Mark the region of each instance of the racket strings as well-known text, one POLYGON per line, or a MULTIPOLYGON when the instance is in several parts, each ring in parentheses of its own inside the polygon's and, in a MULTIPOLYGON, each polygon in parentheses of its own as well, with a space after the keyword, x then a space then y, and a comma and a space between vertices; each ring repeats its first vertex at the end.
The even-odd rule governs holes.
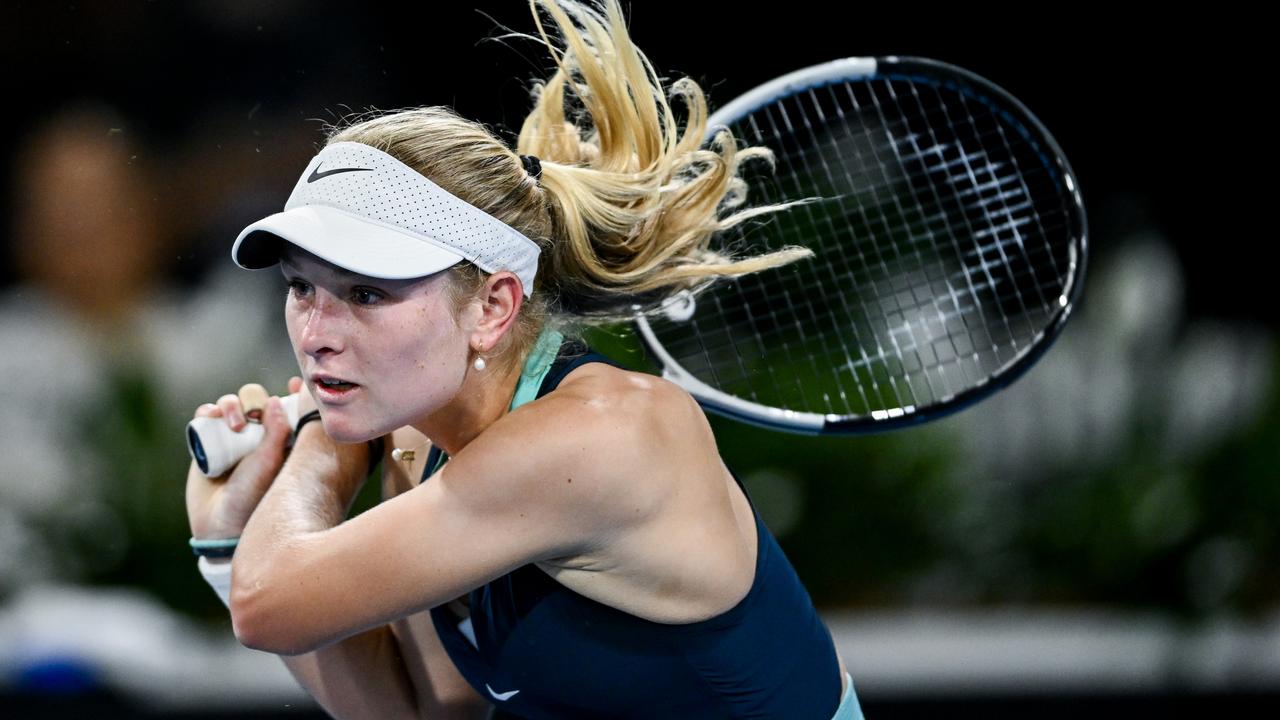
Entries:
MULTIPOLYGON (((965 255, 977 258, 984 273, 994 287, 995 281, 991 270, 1007 273, 1011 267, 1010 260, 1000 239, 1001 232, 1010 230, 1010 241, 1018 245, 1021 252, 1025 253, 1022 235, 1016 230, 1030 220, 1026 218, 1015 218, 1007 205, 998 193, 989 198, 993 203, 979 202, 985 212, 983 218, 987 227, 977 227, 965 217, 973 239, 980 242, 990 236, 998 239, 993 245, 1000 257, 1000 263, 989 262, 979 247, 965 255), (998 227, 995 223, 1007 218, 1006 222, 998 227), (991 203, 999 206, 994 212, 990 208, 991 203)), ((977 177, 980 172, 1000 179, 998 187, 1011 182, 1023 187, 1016 173, 1002 176, 998 173, 999 167, 992 164, 985 165, 975 170, 973 160, 981 158, 984 163, 989 162, 988 152, 972 153, 960 153, 960 160, 967 177, 960 180, 959 184, 963 186, 966 179, 971 186, 979 185, 977 177)), ((1028 316, 1029 310, 1023 293, 1015 292, 1012 297, 1017 300, 1021 312, 1017 315, 1023 319, 1031 336, 1035 336, 1035 327, 1028 316)), ((1015 351, 1020 350, 1019 335, 1012 331, 1010 315, 1001 311, 1001 318, 1009 332, 1009 342, 1015 351)), ((930 88, 935 94, 939 106, 952 127, 957 126, 947 103, 943 101, 936 88, 930 88)), ((916 85, 910 85, 911 94, 919 108, 924 109, 916 85)), ((965 110, 965 126, 972 127, 976 125, 972 114, 965 110)), ((1004 149, 1012 156, 1013 152, 1001 134, 1004 149)), ((1044 298, 1040 298, 1041 307, 1047 306, 1044 298)), ((962 104, 965 97, 960 94, 962 104)), ((948 181, 956 182, 952 176, 948 181)))
MULTIPOLYGON (((1024 196, 1028 198, 1027 206, 1033 196, 1028 180, 1034 177, 1037 172, 1042 172, 1043 164, 1033 164, 1028 168, 1024 163, 1012 177, 1018 184, 1024 196)), ((1008 138, 1005 125, 1000 123, 992 123, 995 132, 1000 138, 1012 161, 1016 165, 1023 161, 1019 153, 1015 151, 1015 146, 1023 144, 1008 138)), ((1059 267, 1057 259, 1053 252, 1046 253, 1051 278, 1058 279, 1068 277, 1064 268, 1059 267)), ((1054 237, 1043 224, 1044 215, 1032 212, 1028 217, 1029 221, 1036 224, 1041 239, 1054 237)), ((968 114, 969 122, 976 127, 980 124, 975 118, 971 104, 971 100, 967 94, 961 92, 960 101, 968 114)), ((1058 210, 1065 215, 1067 208, 1061 206, 1058 210)), ((1034 275, 1037 264, 1031 264, 1032 275, 1034 275)), ((1056 193, 1052 188, 1049 193, 1039 193, 1051 196, 1056 193)), ((1012 209, 1006 207, 1006 211, 1012 215, 1012 209)), ((1047 245, 1037 249, 1049 250, 1047 245)), ((1021 247, 1021 236, 1018 241, 1021 247)))
MULTIPOLYGON (((899 234, 895 229, 908 233, 908 239, 913 228, 912 218, 924 216, 926 232, 920 234, 920 245, 912 244, 909 238, 905 243, 900 241, 891 245, 900 251, 906 245, 914 254, 914 268, 919 268, 927 279, 927 263, 921 251, 921 244, 933 251, 938 247, 939 240, 934 231, 935 226, 942 231, 947 240, 955 244, 954 234, 949 223, 929 222, 945 220, 946 216, 937 193, 932 196, 938 204, 932 209, 921 197, 915 183, 908 180, 905 184, 913 205, 905 208, 902 201, 908 197, 898 193, 890 193, 897 222, 891 224, 886 222, 885 235, 889 237, 899 234), (934 209, 932 216, 925 214, 934 209)), ((882 147, 892 151, 894 158, 876 157, 877 166, 881 168, 896 168, 902 170, 905 176, 910 177, 910 166, 902 151, 902 139, 910 142, 917 157, 924 156, 915 141, 919 134, 906 128, 895 132, 895 123, 903 119, 886 117, 882 103, 875 93, 870 93, 865 104, 859 101, 853 87, 846 85, 852 109, 856 113, 862 112, 864 104, 870 106, 885 129, 888 141, 882 147)), ((892 289, 885 297, 895 300, 896 310, 883 315, 890 320, 888 336, 893 339, 897 358, 906 358, 917 368, 935 364, 923 361, 919 347, 919 340, 912 332, 908 312, 923 307, 919 303, 914 306, 902 303, 902 295, 893 293, 892 289), (897 339, 904 331, 907 341, 906 348, 897 339), (900 329, 896 328, 898 318, 904 321, 900 329)), ((906 377, 909 386, 916 387, 910 382, 914 376, 923 379, 930 397, 938 397, 940 393, 927 373, 912 374, 907 372, 906 377)), ((891 376, 903 372, 897 362, 889 362, 888 371, 891 376)), ((938 368, 939 383, 946 387, 945 368, 938 368)), ((965 279, 972 295, 975 291, 971 278, 965 273, 965 279)), ((920 392, 916 391, 915 401, 920 402, 920 392)), ((911 276, 903 274, 895 276, 904 279, 911 276)), ((845 127, 851 131, 845 114, 845 127)))
MULTIPOLYGON (((887 352, 881 336, 873 331, 868 332, 872 318, 864 305, 846 313, 854 328, 863 327, 862 331, 854 333, 855 344, 863 345, 861 335, 870 334, 876 353, 869 357, 864 350, 858 362, 848 358, 841 368, 857 375, 859 370, 866 371, 864 375, 877 399, 876 405, 885 406, 884 393, 888 392, 897 406, 910 405, 918 394, 910 385, 910 378, 905 378, 906 388, 898 387, 901 373, 889 372, 884 386, 873 370, 872 356, 880 365, 905 354, 898 338, 892 334, 887 335, 893 352, 887 352)), ((881 163, 865 162, 863 144, 856 143, 849 147, 859 160, 858 164, 841 164, 843 180, 849 188, 863 187, 872 200, 871 206, 885 206, 885 196, 895 203, 899 216, 905 213, 891 191, 892 182, 881 163), (861 172, 865 168, 875 172, 861 172)), ((879 267, 881 277, 894 277, 895 267, 900 267, 904 259, 899 246, 857 243, 859 264, 844 262, 845 276, 837 279, 837 286, 848 284, 858 276, 858 265, 868 268, 879 267), (874 264, 868 262, 864 247, 873 251, 874 264), (893 250, 896 257, 888 258, 883 250, 893 250)), ((849 124, 849 114, 837 103, 833 103, 834 113, 848 137, 856 137, 849 124)), ((866 205, 855 202, 855 209, 862 225, 869 228, 874 222, 866 211, 866 205)), ((823 111, 821 99, 812 91, 809 99, 818 116, 825 119, 829 114, 823 111)), ((892 233, 892 225, 883 213, 874 220, 883 233, 892 233)), ((827 177, 832 177, 831 165, 825 155, 817 158, 827 177)), ((837 198, 844 216, 849 217, 845 194, 837 198)), ((833 221, 827 217, 832 236, 837 234, 833 221)), ((873 275, 868 271, 866 281, 874 282, 873 275)), ((834 86, 828 86, 827 91, 834 94, 834 86)), ((875 145, 868 148, 874 153, 875 145)))
MULTIPOLYGON (((939 188, 953 188, 963 183, 951 171, 953 167, 963 168, 972 185, 976 185, 970 159, 976 156, 985 156, 985 151, 971 152, 958 151, 953 161, 942 165, 941 172, 935 172, 927 165, 922 168, 925 182, 909 182, 908 186, 917 205, 922 210, 928 206, 919 197, 919 186, 923 186, 937 207, 944 207, 944 202, 939 188)), ((963 257, 964 253, 954 222, 947 222, 942 226, 946 241, 955 255, 963 257)), ((978 298, 979 288, 985 284, 980 280, 975 284, 969 264, 961 263, 965 282, 971 297, 978 298)), ((925 123, 924 128, 931 143, 930 151, 944 152, 945 145, 938 137, 933 125, 925 123)), ((979 254, 979 265, 986 287, 995 288, 997 283, 986 260, 979 254)), ((892 83, 882 83, 870 86, 873 90, 883 88, 895 108, 902 108, 892 83)), ((900 139, 910 144, 917 157, 926 153, 919 145, 920 133, 913 132, 900 139)), ((967 214, 961 213, 959 217, 964 226, 963 231, 970 237, 976 237, 977 230, 967 214)), ((1018 346, 1006 314, 999 313, 1007 334, 1015 350, 1018 346)), ((906 167, 910 161, 901 155, 899 142, 886 143, 897 155, 896 159, 906 167)), ((872 106, 883 119, 885 104, 873 95, 872 106)), ((991 335, 984 316, 978 314, 975 318, 982 322, 986 334, 991 335)), ((913 92, 912 96, 919 108, 919 96, 913 92)), ((945 366, 938 366, 939 373, 945 373, 945 366)), ((943 117, 948 123, 952 119, 943 112, 943 117)))
MULTIPOLYGON (((825 269, 831 276, 831 285, 825 285, 828 294, 839 298, 844 315, 844 319, 856 346, 864 348, 857 324, 853 322, 854 313, 847 303, 846 295, 841 289, 844 278, 837 273, 833 263, 825 263, 813 268, 820 273, 825 269)), ((844 336, 828 333, 821 337, 838 340, 838 348, 825 347, 827 357, 833 354, 843 358, 845 362, 839 365, 824 363, 830 372, 837 373, 839 369, 856 367, 847 344, 843 342, 844 336)), ((777 126, 775 115, 780 117, 785 126, 785 135, 795 136, 797 132, 796 126, 787 112, 785 106, 779 105, 778 113, 769 115, 771 138, 784 136, 784 130, 777 126)), ((811 206, 801 206, 801 210, 806 214, 813 225, 825 225, 824 230, 833 235, 839 233, 830 213, 816 213, 811 206)), ((817 177, 809 162, 811 156, 800 153, 793 156, 787 156, 789 162, 798 162, 803 165, 806 176, 817 177)), ((870 387, 857 386, 864 406, 869 403, 866 393, 877 395, 881 392, 875 377, 871 377, 870 387)), ((800 117, 810 142, 814 146, 820 145, 807 114, 801 113, 800 117)), ((854 406, 849 403, 847 392, 842 385, 838 394, 844 402, 844 412, 852 412, 854 406)), ((846 278, 853 269, 848 256, 842 256, 838 259, 843 261, 842 266, 846 278)), ((835 181, 829 165, 820 162, 825 177, 834 185, 835 181)), ((868 259, 859 246, 857 250, 859 263, 865 264, 868 259)), ((902 397, 896 388, 889 388, 896 398, 902 397)), ((819 110, 817 121, 824 124, 825 119, 819 110)), ((835 198, 837 203, 843 203, 842 195, 835 198)), ((796 192, 812 189, 796 187, 796 192)), ((884 258, 877 258, 883 266, 884 258)), ((890 384, 896 380, 890 375, 890 384)), ((828 403, 825 407, 835 411, 828 403)))
MULTIPOLYGON (((929 204, 916 192, 914 182, 907 184, 914 204, 904 205, 900 193, 887 193, 894 209, 893 221, 882 215, 883 234, 892 235, 895 228, 912 229, 916 218, 929 211, 929 204)), ((893 379, 902 373, 899 364, 891 362, 889 376, 896 404, 902 406, 941 395, 943 391, 938 388, 929 374, 905 375, 908 391, 908 398, 899 393, 893 379), (926 392, 921 391, 918 380, 923 380, 926 392)), ((905 323, 900 330, 891 326, 888 335, 894 349, 892 357, 914 359, 921 364, 916 340, 910 331, 910 323, 905 323)), ((884 181, 882 185, 891 186, 893 182, 884 172, 887 168, 905 168, 909 159, 903 156, 901 142, 890 142, 875 149, 882 150, 886 147, 893 152, 892 160, 881 155, 875 158, 874 166, 881 171, 884 181)), ((894 307, 887 307, 883 301, 880 308, 885 317, 904 317, 908 311, 917 311, 923 308, 923 303, 903 302, 909 296, 895 292, 900 288, 891 287, 881 296, 894 301, 894 307)), ((928 267, 921 253, 919 244, 898 242, 887 246, 898 251, 897 264, 922 268, 928 267), (904 248, 915 257, 910 257, 902 252, 904 248)), ((895 137, 894 121, 883 113, 883 102, 873 97, 869 104, 876 112, 881 124, 889 130, 887 134, 892 141, 895 137)), ((884 277, 906 279, 907 274, 890 270, 882 260, 885 272, 884 277)), ((863 110, 863 103, 850 93, 851 107, 855 113, 863 110)), ((933 247, 939 240, 929 231, 921 243, 933 247)), ((839 113, 847 133, 855 132, 849 125, 850 113, 839 113)), ((917 133, 905 133, 906 139, 914 143, 917 133)), ((915 148, 919 157, 924 157, 917 144, 915 148)), ((880 359, 889 359, 881 348, 880 359)), ((938 367, 939 374, 945 373, 945 367, 938 367)), ((971 293, 975 289, 970 281, 971 293)))
MULTIPOLYGON (((855 310, 847 305, 846 294, 843 289, 854 272, 854 265, 846 254, 832 260, 841 260, 842 275, 836 273, 837 267, 831 263, 815 266, 815 271, 824 268, 832 272, 831 293, 841 298, 841 309, 845 311, 845 324, 850 330, 854 346, 860 348, 860 361, 853 360, 848 346, 842 343, 836 360, 843 359, 845 363, 833 363, 827 359, 832 372, 869 368, 870 363, 866 348, 874 343, 877 357, 890 356, 881 344, 881 339, 872 332, 869 338, 864 338, 856 318, 855 310)), ((841 179, 837 179, 829 164, 824 161, 826 154, 803 154, 787 155, 787 162, 799 166, 804 169, 781 173, 782 178, 794 179, 801 176, 812 178, 820 176, 813 166, 812 160, 816 159, 824 177, 832 188, 838 187, 842 181, 845 187, 855 187, 857 183, 874 188, 877 184, 864 177, 855 182, 849 176, 847 164, 841 179)), ((877 398, 877 404, 882 404, 878 399, 888 392, 900 405, 904 400, 904 389, 897 387, 899 379, 894 373, 886 376, 887 385, 881 388, 881 379, 871 374, 858 385, 859 389, 865 388, 877 398)), ((796 136, 796 124, 787 112, 786 105, 779 105, 776 114, 768 114, 771 121, 768 137, 796 136), (786 127, 781 129, 773 119, 773 115, 780 115, 786 127)), ((862 245, 855 246, 858 265, 869 266, 875 263, 888 271, 888 262, 876 245, 870 245, 869 249, 874 251, 874 259, 868 257, 862 245)), ((816 147, 823 147, 808 116, 801 107, 799 115, 806 134, 805 141, 816 147)), ((829 237, 841 234, 831 213, 823 213, 819 218, 826 227, 820 229, 829 237)), ((846 193, 836 192, 832 201, 841 206, 842 214, 847 214, 846 193)), ((829 122, 816 101, 814 107, 819 127, 829 122)), ((798 183, 789 191, 795 193, 812 192, 813 187, 803 187, 798 183)), ((845 412, 849 414, 853 407, 847 405, 847 395, 843 391, 840 396, 846 400, 845 412)), ((807 206, 803 209, 813 218, 814 211, 807 206)), ((863 391, 863 405, 870 405, 863 391)), ((871 170, 877 167, 869 164, 862 166, 871 170)), ((896 346, 896 338, 891 337, 887 339, 896 346)), ((861 205, 855 205, 854 210, 861 211, 861 205)), ((833 338, 842 339, 838 334, 831 334, 833 338)), ((869 222, 864 213, 863 222, 869 222)), ((783 190, 783 196, 789 190, 783 190)))
POLYGON ((773 174, 747 178, 760 203, 822 198, 724 234, 724 246, 757 251, 795 243, 813 248, 816 258, 726 283, 701 295, 693 318, 687 322, 655 320, 652 328, 666 349, 688 371, 713 387, 764 405, 844 416, 889 414, 940 402, 999 373, 1035 343, 1061 307, 1072 261, 1059 240, 1073 229, 1057 176, 1024 128, 965 89, 904 78, 880 78, 814 88, 750 114, 733 129, 746 143, 774 148, 778 161, 773 174))

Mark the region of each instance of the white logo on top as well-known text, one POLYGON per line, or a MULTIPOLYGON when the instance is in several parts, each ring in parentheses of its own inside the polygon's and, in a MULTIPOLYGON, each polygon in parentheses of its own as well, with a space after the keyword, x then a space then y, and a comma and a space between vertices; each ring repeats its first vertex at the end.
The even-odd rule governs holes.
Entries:
POLYGON ((495 691, 486 683, 486 688, 491 695, 493 697, 498 700, 503 701, 507 700, 521 691, 515 690, 500 693, 495 691))

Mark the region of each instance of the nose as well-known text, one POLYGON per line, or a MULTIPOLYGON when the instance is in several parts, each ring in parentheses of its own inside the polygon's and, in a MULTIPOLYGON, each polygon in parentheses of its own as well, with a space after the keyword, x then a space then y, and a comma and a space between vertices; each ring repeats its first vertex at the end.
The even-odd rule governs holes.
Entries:
POLYGON ((323 356, 341 353, 345 348, 344 332, 345 322, 344 304, 325 291, 317 291, 305 310, 299 334, 299 348, 310 357, 318 359, 323 356))

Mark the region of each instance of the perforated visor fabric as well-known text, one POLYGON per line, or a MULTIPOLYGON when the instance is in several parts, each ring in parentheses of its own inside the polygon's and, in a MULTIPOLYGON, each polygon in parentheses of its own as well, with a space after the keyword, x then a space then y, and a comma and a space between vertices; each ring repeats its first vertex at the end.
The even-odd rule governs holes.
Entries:
POLYGON ((284 239, 332 263, 358 274, 392 279, 419 277, 443 270, 464 258, 487 272, 511 271, 521 279, 526 297, 532 292, 539 250, 535 243, 510 227, 451 194, 391 156, 361 143, 343 142, 325 147, 309 164, 296 185, 283 211, 244 228, 232 249, 233 258, 240 266, 253 269, 271 266, 279 260, 279 239, 284 239))

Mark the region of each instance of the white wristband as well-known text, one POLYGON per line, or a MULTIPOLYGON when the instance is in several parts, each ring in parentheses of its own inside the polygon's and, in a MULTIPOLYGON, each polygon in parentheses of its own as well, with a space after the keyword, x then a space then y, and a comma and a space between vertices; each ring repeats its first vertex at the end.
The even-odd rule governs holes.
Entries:
POLYGON ((231 558, 220 558, 212 559, 201 555, 198 559, 198 566, 200 573, 224 604, 229 608, 231 585, 231 558))

